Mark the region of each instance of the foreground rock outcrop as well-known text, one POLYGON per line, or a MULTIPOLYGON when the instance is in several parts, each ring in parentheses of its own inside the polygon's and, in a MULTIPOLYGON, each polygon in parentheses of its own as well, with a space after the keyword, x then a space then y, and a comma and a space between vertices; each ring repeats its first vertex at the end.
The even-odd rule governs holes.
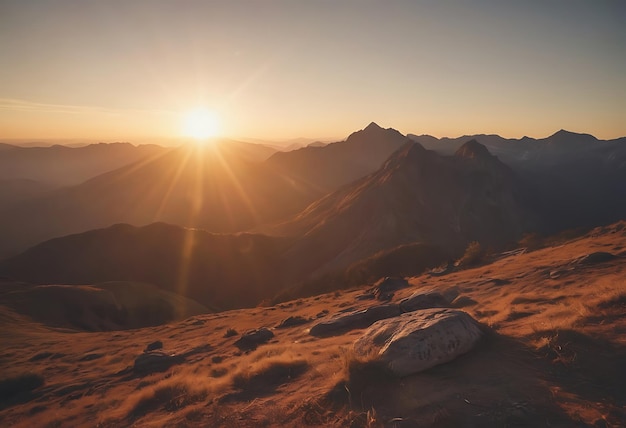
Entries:
POLYGON ((427 309, 376 322, 354 343, 353 348, 356 357, 369 360, 382 365, 398 376, 405 376, 419 372, 452 360, 465 353, 469 352, 477 343, 481 336, 481 331, 477 322, 466 312, 450 309, 427 309))

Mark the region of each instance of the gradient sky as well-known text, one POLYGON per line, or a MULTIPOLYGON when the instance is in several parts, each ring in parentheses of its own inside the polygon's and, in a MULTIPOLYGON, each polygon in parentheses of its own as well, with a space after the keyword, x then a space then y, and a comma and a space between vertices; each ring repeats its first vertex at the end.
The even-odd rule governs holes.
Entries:
POLYGON ((279 139, 301 137, 342 138, 372 121, 408 133, 454 136, 477 133, 496 133, 508 137, 544 137, 562 128, 607 139, 626 135, 626 0, 573 0, 376 1, 364 0, 275 1, 49 0, 0 0, 0 138, 82 138, 131 141, 151 137, 177 137, 180 133, 180 112, 202 105, 218 111, 224 135, 279 139))

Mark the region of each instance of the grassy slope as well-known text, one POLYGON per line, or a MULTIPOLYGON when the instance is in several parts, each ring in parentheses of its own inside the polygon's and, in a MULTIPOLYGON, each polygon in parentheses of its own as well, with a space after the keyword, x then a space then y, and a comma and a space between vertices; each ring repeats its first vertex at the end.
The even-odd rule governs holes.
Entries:
POLYGON ((350 344, 362 333, 358 329, 340 336, 319 339, 307 335, 309 324, 274 330, 275 338, 251 353, 241 353, 233 344, 238 337, 224 337, 230 327, 240 332, 262 326, 273 327, 288 316, 323 317, 323 309, 333 313, 349 308, 363 308, 373 303, 354 299, 364 289, 356 289, 289 302, 274 306, 195 316, 184 321, 158 327, 107 333, 68 333, 51 329, 7 310, 0 311, 0 374, 10 388, 22 387, 20 394, 0 406, 0 420, 4 426, 165 426, 368 426, 550 426, 617 426, 625 419, 624 360, 626 356, 626 264, 623 258, 590 266, 570 263, 583 254, 601 250, 623 255, 626 248, 626 228, 620 223, 559 246, 502 258, 488 265, 439 276, 422 275, 411 279, 412 287, 395 293, 394 302, 417 290, 434 288, 471 298, 463 308, 494 331, 477 349, 453 362, 404 379, 390 379, 375 373, 346 372, 350 344), (164 372, 138 378, 127 370, 149 341, 163 340, 165 351, 187 355, 185 362, 164 372), (44 385, 39 386, 37 375, 43 377, 44 385))

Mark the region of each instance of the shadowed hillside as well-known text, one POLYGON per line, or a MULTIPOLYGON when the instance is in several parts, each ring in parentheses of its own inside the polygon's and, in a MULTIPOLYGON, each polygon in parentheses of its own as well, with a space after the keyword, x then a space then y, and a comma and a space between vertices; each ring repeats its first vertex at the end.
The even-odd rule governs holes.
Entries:
POLYGON ((160 221, 217 232, 240 232, 270 221, 277 221, 297 212, 321 195, 310 186, 283 174, 260 162, 249 161, 240 146, 225 143, 204 149, 197 148, 178 148, 96 177, 80 185, 50 193, 44 196, 23 202, 0 212, 0 254, 18 251, 50 238, 109 226, 116 223, 130 223, 138 226, 160 221))
POLYGON ((51 187, 75 185, 98 175, 144 159, 164 153, 170 149, 154 145, 141 145, 137 146, 127 143, 113 143, 109 144, 99 143, 76 148, 57 145, 46 147, 22 147, 3 144, 0 153, 0 180, 27 179, 36 181, 51 187))
POLYGON ((286 255, 287 267, 294 276, 301 276, 302 272, 319 274, 345 268, 349 265, 378 252, 404 244, 419 242, 437 246, 446 254, 459 254, 470 241, 479 241, 486 246, 500 247, 519 238, 523 231, 533 227, 534 220, 525 204, 521 188, 513 172, 488 152, 486 148, 475 141, 469 141, 453 156, 445 157, 425 149, 417 143, 408 143, 391 157, 380 170, 317 201, 291 221, 279 226, 278 230, 288 235, 301 237, 286 255))
POLYGON ((378 169, 388 157, 409 139, 392 128, 384 129, 372 122, 364 129, 353 133, 344 141, 321 146, 313 145, 288 152, 278 152, 268 159, 267 163, 279 171, 308 183, 326 193, 366 175, 378 169))
POLYGON ((7 260, 0 265, 0 275, 37 284, 93 284, 108 281, 134 281, 154 284, 164 289, 190 298, 208 307, 221 310, 255 305, 261 300, 276 293, 282 288, 281 267, 278 256, 284 249, 286 243, 281 239, 249 234, 221 235, 157 223, 139 229, 128 225, 117 225, 107 228, 51 240, 36 246, 18 256, 7 260))

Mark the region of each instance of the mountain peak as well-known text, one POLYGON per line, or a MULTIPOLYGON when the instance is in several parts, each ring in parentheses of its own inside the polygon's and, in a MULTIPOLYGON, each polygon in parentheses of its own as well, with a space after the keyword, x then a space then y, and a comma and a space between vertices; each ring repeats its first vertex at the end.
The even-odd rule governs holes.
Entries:
POLYGON ((597 141, 595 137, 589 134, 581 133, 577 133, 561 129, 555 133, 545 139, 552 144, 569 144, 567 145, 576 144, 582 144, 591 143, 597 141))
POLYGON ((368 126, 363 129, 365 131, 382 130, 383 128, 381 127, 376 123, 372 121, 368 126))
POLYGON ((455 152, 455 156, 467 158, 480 158, 491 157, 491 155, 487 148, 475 139, 471 139, 465 143, 455 152))

